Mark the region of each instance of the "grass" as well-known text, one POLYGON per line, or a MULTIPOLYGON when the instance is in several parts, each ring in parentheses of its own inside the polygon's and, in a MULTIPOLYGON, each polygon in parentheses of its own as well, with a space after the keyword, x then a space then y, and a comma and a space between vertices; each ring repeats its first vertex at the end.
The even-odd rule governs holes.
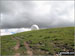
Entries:
POLYGON ((34 55, 44 55, 55 54, 61 51, 74 51, 74 27, 65 27, 63 28, 58 28, 44 29, 31 31, 19 33, 13 35, 3 36, 0 38, 1 40, 1 55, 11 55, 15 54, 15 50, 14 52, 13 48, 16 44, 16 40, 14 40, 13 41, 12 36, 13 38, 18 37, 20 40, 19 39, 20 43, 21 46, 18 52, 22 53, 21 54, 21 55, 25 55, 26 53, 26 50, 23 44, 24 41, 27 41, 28 42, 30 47, 32 50, 34 55), (25 53, 23 53, 24 51, 25 53))

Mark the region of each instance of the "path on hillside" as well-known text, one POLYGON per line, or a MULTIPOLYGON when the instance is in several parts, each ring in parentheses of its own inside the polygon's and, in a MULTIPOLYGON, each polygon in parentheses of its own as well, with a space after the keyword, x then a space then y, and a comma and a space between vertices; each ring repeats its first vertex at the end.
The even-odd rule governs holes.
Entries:
POLYGON ((20 42, 18 40, 17 43, 14 48, 14 49, 16 53, 15 52, 15 56, 20 56, 20 53, 17 52, 19 50, 20 46, 20 42))
POLYGON ((20 56, 20 53, 17 52, 19 50, 20 46, 20 41, 18 40, 16 39, 18 38, 12 37, 12 39, 17 41, 16 46, 15 44, 14 51, 16 52, 15 55, 13 56, 20 56))
POLYGON ((24 41, 24 45, 27 50, 27 54, 30 56, 34 55, 33 54, 32 50, 30 48, 28 43, 24 41))
MULTIPOLYGON (((12 39, 17 41, 17 43, 14 48, 15 52, 16 52, 15 55, 16 56, 20 56, 20 53, 17 53, 17 52, 20 47, 20 40, 23 40, 21 38, 17 37, 12 37, 12 39)), ((24 41, 24 45, 27 51, 27 54, 30 56, 34 55, 33 54, 32 50, 30 48, 28 43, 24 41)))

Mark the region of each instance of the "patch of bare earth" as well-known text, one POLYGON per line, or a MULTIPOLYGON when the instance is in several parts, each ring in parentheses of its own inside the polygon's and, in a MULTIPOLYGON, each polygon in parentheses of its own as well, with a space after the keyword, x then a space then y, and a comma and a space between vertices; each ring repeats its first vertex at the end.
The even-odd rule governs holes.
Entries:
POLYGON ((15 53, 16 51, 15 56, 20 56, 20 53, 17 52, 20 47, 20 42, 18 40, 17 43, 15 47, 14 46, 15 53))
POLYGON ((34 55, 33 54, 32 50, 30 48, 28 43, 26 42, 24 42, 24 45, 27 50, 27 54, 30 56, 34 55))
POLYGON ((20 53, 16 52, 18 51, 20 47, 20 44, 19 39, 18 41, 15 37, 11 37, 12 39, 17 41, 17 42, 14 48, 15 54, 14 56, 20 56, 20 53))

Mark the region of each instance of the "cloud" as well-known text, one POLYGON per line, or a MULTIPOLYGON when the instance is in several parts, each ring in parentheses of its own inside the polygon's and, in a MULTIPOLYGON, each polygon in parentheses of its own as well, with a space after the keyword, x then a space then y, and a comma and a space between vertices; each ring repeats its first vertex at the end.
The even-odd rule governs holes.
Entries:
POLYGON ((32 29, 26 28, 14 28, 12 29, 1 29, 1 33, 0 36, 7 35, 9 35, 22 32, 26 31, 30 31, 32 29))
POLYGON ((37 24, 40 28, 44 28, 57 27, 70 26, 74 26, 74 1, 1 1, 0 8, 1 6, 0 11, 0 16, 1 14, 0 18, 1 16, 0 28, 22 28, 20 27, 30 28, 33 24, 37 24))

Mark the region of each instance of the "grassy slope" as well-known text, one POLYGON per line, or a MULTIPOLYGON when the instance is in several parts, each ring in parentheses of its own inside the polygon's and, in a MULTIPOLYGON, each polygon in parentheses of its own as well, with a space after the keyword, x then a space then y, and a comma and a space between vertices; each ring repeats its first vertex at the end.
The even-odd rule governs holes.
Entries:
POLYGON ((27 54, 23 52, 26 52, 26 50, 23 44, 24 41, 27 41, 29 44, 34 54, 43 54, 41 55, 46 54, 53 54, 57 53, 61 51, 73 51, 74 49, 74 27, 68 27, 64 28, 55 28, 47 29, 32 31, 24 32, 12 35, 8 36, 2 36, 1 39, 1 54, 4 55, 11 55, 15 53, 15 50, 14 52, 13 48, 16 44, 16 40, 14 40, 11 38, 13 35, 14 39, 16 37, 21 38, 21 40, 19 40, 21 45, 19 50, 17 51, 21 53, 21 55, 27 54))

